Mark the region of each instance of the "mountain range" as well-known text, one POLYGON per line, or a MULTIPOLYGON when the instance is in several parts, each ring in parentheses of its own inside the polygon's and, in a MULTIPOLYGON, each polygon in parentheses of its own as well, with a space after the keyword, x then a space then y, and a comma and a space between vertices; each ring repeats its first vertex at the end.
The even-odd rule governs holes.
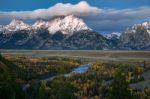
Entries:
POLYGON ((44 20, 40 19, 36 21, 33 25, 30 25, 25 23, 21 20, 13 20, 7 25, 6 26, 0 25, 0 48, 3 49, 58 49, 79 50, 88 50, 92 49, 99 50, 111 50, 115 49, 126 50, 149 50, 150 48, 150 22, 145 22, 141 24, 137 24, 130 28, 129 28, 124 32, 120 33, 114 32, 110 35, 108 36, 104 36, 90 28, 82 19, 76 16, 72 15, 68 15, 66 16, 61 16, 55 17, 49 20, 44 20))

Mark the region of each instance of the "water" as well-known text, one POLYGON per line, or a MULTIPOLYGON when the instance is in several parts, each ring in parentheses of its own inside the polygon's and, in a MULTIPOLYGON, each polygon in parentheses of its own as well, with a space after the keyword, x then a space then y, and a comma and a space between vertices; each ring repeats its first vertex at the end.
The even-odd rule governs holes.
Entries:
MULTIPOLYGON (((69 73, 67 74, 57 75, 55 76, 47 75, 44 77, 39 80, 41 80, 50 81, 58 77, 63 77, 61 76, 68 77, 75 74, 82 74, 86 72, 87 72, 91 65, 92 64, 81 64, 80 66, 74 69, 69 73)), ((23 87, 23 91, 25 91, 28 87, 29 89, 30 85, 31 84, 25 84, 27 85, 23 85, 22 89, 23 87)))
POLYGON ((89 69, 90 65, 91 64, 84 64, 80 65, 78 68, 72 69, 74 70, 70 73, 73 74, 80 74, 84 73, 89 69))
POLYGON ((91 65, 92 64, 83 64, 78 67, 72 70, 70 73, 66 74, 59 75, 55 76, 49 76, 48 78, 48 76, 43 79, 40 80, 45 80, 49 81, 55 79, 55 78, 63 76, 68 77, 74 74, 82 74, 86 72, 87 72, 91 65))

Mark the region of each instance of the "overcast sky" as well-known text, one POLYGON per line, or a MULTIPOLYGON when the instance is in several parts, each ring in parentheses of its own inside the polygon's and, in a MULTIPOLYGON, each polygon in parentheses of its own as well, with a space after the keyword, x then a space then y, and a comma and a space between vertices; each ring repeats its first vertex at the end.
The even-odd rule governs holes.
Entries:
POLYGON ((150 0, 88 0, 84 1, 76 0, 31 0, 0 0, 0 24, 2 25, 7 24, 13 19, 21 19, 28 23, 40 18, 45 19, 49 19, 55 16, 73 14, 80 17, 84 19, 88 26, 97 31, 103 33, 119 32, 123 31, 128 27, 133 25, 134 24, 141 23, 146 21, 150 21, 150 0))

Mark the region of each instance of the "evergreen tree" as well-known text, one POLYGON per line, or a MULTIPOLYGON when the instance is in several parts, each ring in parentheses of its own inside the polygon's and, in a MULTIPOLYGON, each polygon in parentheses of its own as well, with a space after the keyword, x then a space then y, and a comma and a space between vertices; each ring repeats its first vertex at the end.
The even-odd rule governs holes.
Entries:
POLYGON ((127 81, 126 82, 126 78, 124 74, 120 72, 118 72, 115 77, 111 85, 110 98, 111 99, 131 99, 131 93, 130 95, 129 85, 127 81))

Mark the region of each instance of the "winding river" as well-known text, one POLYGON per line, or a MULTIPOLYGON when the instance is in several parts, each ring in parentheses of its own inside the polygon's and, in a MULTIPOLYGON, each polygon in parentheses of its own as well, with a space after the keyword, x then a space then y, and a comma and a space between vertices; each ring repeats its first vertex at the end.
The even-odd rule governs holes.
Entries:
POLYGON ((63 76, 68 77, 74 74, 81 74, 87 72, 91 65, 92 64, 81 64, 79 67, 75 68, 69 73, 60 75, 52 76, 48 76, 40 80, 52 81, 50 80, 52 80, 58 77, 59 77, 63 76))
MULTIPOLYGON (((66 77, 70 77, 71 75, 78 74, 82 74, 86 72, 87 72, 91 65, 92 64, 82 64, 78 67, 73 69, 70 73, 59 75, 54 76, 48 75, 43 78, 39 79, 41 80, 50 81, 58 77, 62 77, 62 76, 66 77)), ((22 90, 23 88, 23 92, 24 91, 31 86, 30 85, 28 82, 27 84, 23 85, 22 90)))

